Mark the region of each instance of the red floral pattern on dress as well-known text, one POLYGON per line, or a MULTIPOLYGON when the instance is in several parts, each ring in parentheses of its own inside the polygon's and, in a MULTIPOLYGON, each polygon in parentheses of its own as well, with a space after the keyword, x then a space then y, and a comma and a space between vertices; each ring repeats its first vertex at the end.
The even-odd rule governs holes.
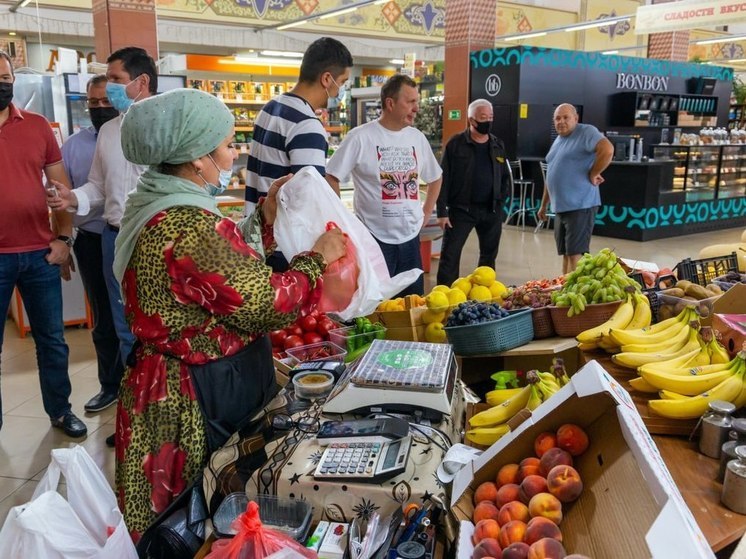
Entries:
POLYGON ((150 453, 143 459, 143 468, 144 474, 152 486, 151 495, 151 502, 152 510, 159 515, 187 486, 182 474, 187 455, 185 451, 172 442, 164 442, 157 454, 150 453))
POLYGON ((174 243, 169 243, 164 253, 168 273, 172 280, 171 289, 177 301, 183 304, 195 303, 203 307, 207 311, 217 315, 227 315, 236 311, 243 303, 243 296, 230 285, 226 285, 226 278, 218 273, 200 271, 190 256, 179 258, 174 257, 174 243))
POLYGON ((215 229, 218 234, 229 242, 233 250, 240 254, 253 257, 259 260, 261 259, 254 249, 249 246, 245 241, 235 223, 231 220, 227 218, 222 218, 216 225, 215 229))
POLYGON ((311 289, 310 282, 307 275, 297 271, 291 270, 283 273, 273 273, 270 278, 270 284, 275 292, 274 307, 277 312, 286 313, 294 312, 308 295, 311 289))
POLYGON ((160 354, 152 355, 139 355, 136 365, 132 370, 126 383, 132 390, 135 399, 132 410, 136 414, 142 413, 150 402, 165 401, 168 394, 167 385, 167 365, 164 356, 160 354))
POLYGON ((116 459, 120 462, 124 461, 125 457, 125 452, 131 443, 132 432, 130 419, 128 411, 120 405, 118 405, 117 414, 117 422, 115 432, 115 445, 116 459))
POLYGON ((159 224, 168 214, 166 210, 162 210, 156 214, 147 222, 146 227, 150 228, 155 226, 159 224))
POLYGON ((122 288, 124 296, 124 300, 125 314, 130 317, 130 326, 133 333, 142 343, 154 343, 154 344, 167 342, 170 331, 158 314, 148 315, 143 312, 138 305, 137 280, 134 269, 128 268, 125 272, 122 281, 122 288))
POLYGON ((209 337, 217 341, 224 356, 229 356, 234 354, 247 345, 247 343, 235 332, 226 330, 226 328, 222 326, 216 326, 208 335, 209 337))

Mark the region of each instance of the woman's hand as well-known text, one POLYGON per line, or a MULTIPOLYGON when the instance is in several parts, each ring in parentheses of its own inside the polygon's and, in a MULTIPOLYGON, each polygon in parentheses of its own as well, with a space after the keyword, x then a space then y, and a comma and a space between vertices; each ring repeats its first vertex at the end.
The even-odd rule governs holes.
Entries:
POLYGON ((316 252, 322 255, 327 265, 336 261, 346 254, 346 248, 347 238, 340 229, 334 228, 322 234, 317 240, 312 249, 312 251, 316 252))
POLYGON ((294 175, 291 173, 273 181, 270 187, 262 207, 262 214, 265 225, 273 225, 276 217, 277 209, 277 194, 281 186, 285 184, 294 175))

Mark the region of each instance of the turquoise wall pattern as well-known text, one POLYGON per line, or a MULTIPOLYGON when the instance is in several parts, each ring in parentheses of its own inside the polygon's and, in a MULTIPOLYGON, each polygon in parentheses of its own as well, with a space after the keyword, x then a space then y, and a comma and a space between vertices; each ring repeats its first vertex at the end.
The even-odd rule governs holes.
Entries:
POLYGON ((602 205, 596 215, 595 225, 600 226, 618 226, 625 223, 627 229, 649 230, 669 226, 679 226, 689 224, 697 224, 727 220, 746 217, 746 198, 737 198, 694 202, 690 203, 664 205, 648 208, 635 208, 624 206, 602 205))
POLYGON ((734 69, 710 65, 631 57, 616 55, 604 55, 594 52, 585 52, 533 47, 506 47, 480 50, 470 53, 470 61, 473 69, 525 64, 569 68, 585 68, 612 72, 639 73, 663 76, 677 76, 685 78, 698 77, 710 77, 726 81, 733 81, 734 69))

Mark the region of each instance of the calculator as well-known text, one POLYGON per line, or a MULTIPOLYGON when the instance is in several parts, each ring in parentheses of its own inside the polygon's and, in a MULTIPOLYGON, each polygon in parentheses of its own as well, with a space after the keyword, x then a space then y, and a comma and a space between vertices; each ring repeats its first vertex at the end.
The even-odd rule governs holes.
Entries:
POLYGON ((411 435, 400 439, 384 442, 336 442, 327 446, 313 475, 315 479, 328 481, 345 480, 352 480, 358 482, 372 482, 376 483, 393 477, 405 471, 411 444, 411 435))

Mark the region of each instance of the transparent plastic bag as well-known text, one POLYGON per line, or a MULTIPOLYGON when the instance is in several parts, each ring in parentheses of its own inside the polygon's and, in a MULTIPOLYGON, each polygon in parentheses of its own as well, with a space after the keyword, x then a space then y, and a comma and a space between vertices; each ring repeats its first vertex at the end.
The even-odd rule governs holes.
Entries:
MULTIPOLYGON (((345 256, 329 265, 323 275, 323 290, 317 308, 321 313, 342 311, 349 306, 357 288, 359 269, 357 262, 356 251, 353 241, 348 237, 345 256)), ((327 231, 339 227, 336 223, 329 221, 326 226, 327 231)))
POLYGON ((301 555, 307 559, 318 559, 317 554, 286 535, 274 530, 265 528, 261 522, 258 504, 254 501, 250 501, 245 512, 238 516, 230 526, 237 532, 233 538, 218 540, 212 544, 211 551, 204 559, 264 559, 277 552, 284 549, 289 549, 301 555))

